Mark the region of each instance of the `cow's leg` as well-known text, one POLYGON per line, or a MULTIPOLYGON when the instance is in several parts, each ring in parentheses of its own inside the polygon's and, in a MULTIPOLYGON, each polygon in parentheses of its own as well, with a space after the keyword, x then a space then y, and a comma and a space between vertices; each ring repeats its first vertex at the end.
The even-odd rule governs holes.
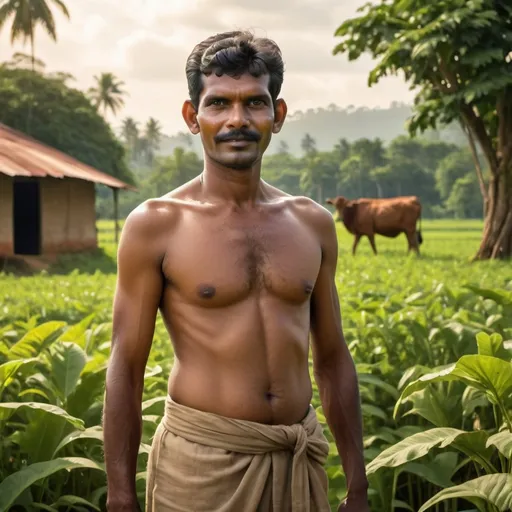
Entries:
POLYGON ((359 243, 361 236, 360 234, 356 234, 354 240, 352 250, 352 254, 355 255, 356 253, 356 249, 359 243))
POLYGON ((411 249, 419 255, 419 250, 418 239, 416 231, 411 231, 413 232, 407 232, 405 233, 408 241, 408 254, 410 253, 411 249))
POLYGON ((370 244, 374 253, 374 255, 377 255, 377 251, 375 243, 375 239, 374 234, 370 234, 372 235, 367 235, 370 242, 370 244))

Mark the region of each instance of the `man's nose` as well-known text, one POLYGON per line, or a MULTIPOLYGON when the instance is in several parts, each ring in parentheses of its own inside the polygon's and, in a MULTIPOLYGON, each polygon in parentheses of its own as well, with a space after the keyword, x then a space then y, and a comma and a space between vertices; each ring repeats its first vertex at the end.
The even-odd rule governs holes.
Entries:
POLYGON ((233 103, 230 110, 229 114, 228 125, 231 128, 238 128, 247 127, 249 124, 249 118, 247 110, 243 104, 239 103, 233 103))

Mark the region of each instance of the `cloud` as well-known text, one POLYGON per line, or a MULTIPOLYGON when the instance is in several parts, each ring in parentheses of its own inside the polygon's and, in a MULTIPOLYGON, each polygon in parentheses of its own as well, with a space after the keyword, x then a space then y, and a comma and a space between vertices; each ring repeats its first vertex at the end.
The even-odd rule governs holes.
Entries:
POLYGON ((120 45, 125 53, 124 60, 124 64, 126 68, 125 74, 127 79, 134 79, 153 82, 172 81, 185 79, 185 63, 190 50, 183 46, 175 44, 170 40, 162 37, 149 34, 142 34, 138 37, 132 37, 128 40, 123 41, 120 45))

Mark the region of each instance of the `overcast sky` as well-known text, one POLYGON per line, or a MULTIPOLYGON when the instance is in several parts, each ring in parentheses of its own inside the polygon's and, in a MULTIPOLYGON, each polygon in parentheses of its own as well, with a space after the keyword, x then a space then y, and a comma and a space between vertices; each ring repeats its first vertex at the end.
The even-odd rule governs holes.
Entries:
MULTIPOLYGON (((323 106, 333 103, 343 106, 387 106, 393 101, 412 101, 412 94, 399 78, 386 78, 377 86, 367 88, 367 76, 372 64, 369 58, 350 63, 345 56, 332 56, 332 50, 337 43, 334 32, 345 19, 356 14, 356 9, 367 0, 65 0, 72 18, 69 22, 53 9, 57 21, 58 43, 53 43, 40 28, 36 33, 36 56, 45 62, 49 71, 68 71, 76 77, 75 86, 84 90, 93 84, 93 76, 104 71, 112 72, 122 80, 128 93, 125 106, 116 119, 108 118, 116 126, 124 116, 132 116, 142 124, 152 115, 160 121, 166 133, 172 134, 186 129, 181 113, 181 105, 188 96, 184 70, 186 58, 196 43, 215 33, 240 28, 250 28, 257 34, 273 38, 281 47, 286 68, 282 94, 288 103, 290 112, 323 106)), ((0 60, 9 59, 16 50, 23 50, 19 44, 13 47, 9 44, 8 23, 0 33, 0 60)))

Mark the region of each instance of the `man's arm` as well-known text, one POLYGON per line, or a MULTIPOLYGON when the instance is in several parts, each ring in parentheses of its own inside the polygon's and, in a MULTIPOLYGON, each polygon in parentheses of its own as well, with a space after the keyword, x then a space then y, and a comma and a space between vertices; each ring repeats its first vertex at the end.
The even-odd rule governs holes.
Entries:
MULTIPOLYGON (((355 365, 345 341, 342 326, 339 301, 335 281, 338 256, 338 244, 335 225, 330 213, 323 208, 315 213, 316 221, 316 230, 322 240, 322 263, 312 297, 311 319, 312 348, 315 379, 317 383, 323 409, 327 422, 335 440, 347 480, 348 493, 347 506, 351 501, 358 504, 366 502, 368 483, 366 476, 363 449, 362 423, 359 390, 355 365)), ((366 512, 366 507, 359 510, 366 512)))
POLYGON ((153 338, 156 318, 162 290, 161 251, 162 237, 158 227, 162 213, 147 205, 142 205, 129 215, 124 226, 118 250, 118 274, 113 306, 113 331, 110 360, 107 372, 103 422, 105 459, 107 476, 107 509, 113 512, 121 511, 126 512, 139 510, 136 493, 135 480, 138 453, 142 431, 141 404, 145 369, 153 338))

